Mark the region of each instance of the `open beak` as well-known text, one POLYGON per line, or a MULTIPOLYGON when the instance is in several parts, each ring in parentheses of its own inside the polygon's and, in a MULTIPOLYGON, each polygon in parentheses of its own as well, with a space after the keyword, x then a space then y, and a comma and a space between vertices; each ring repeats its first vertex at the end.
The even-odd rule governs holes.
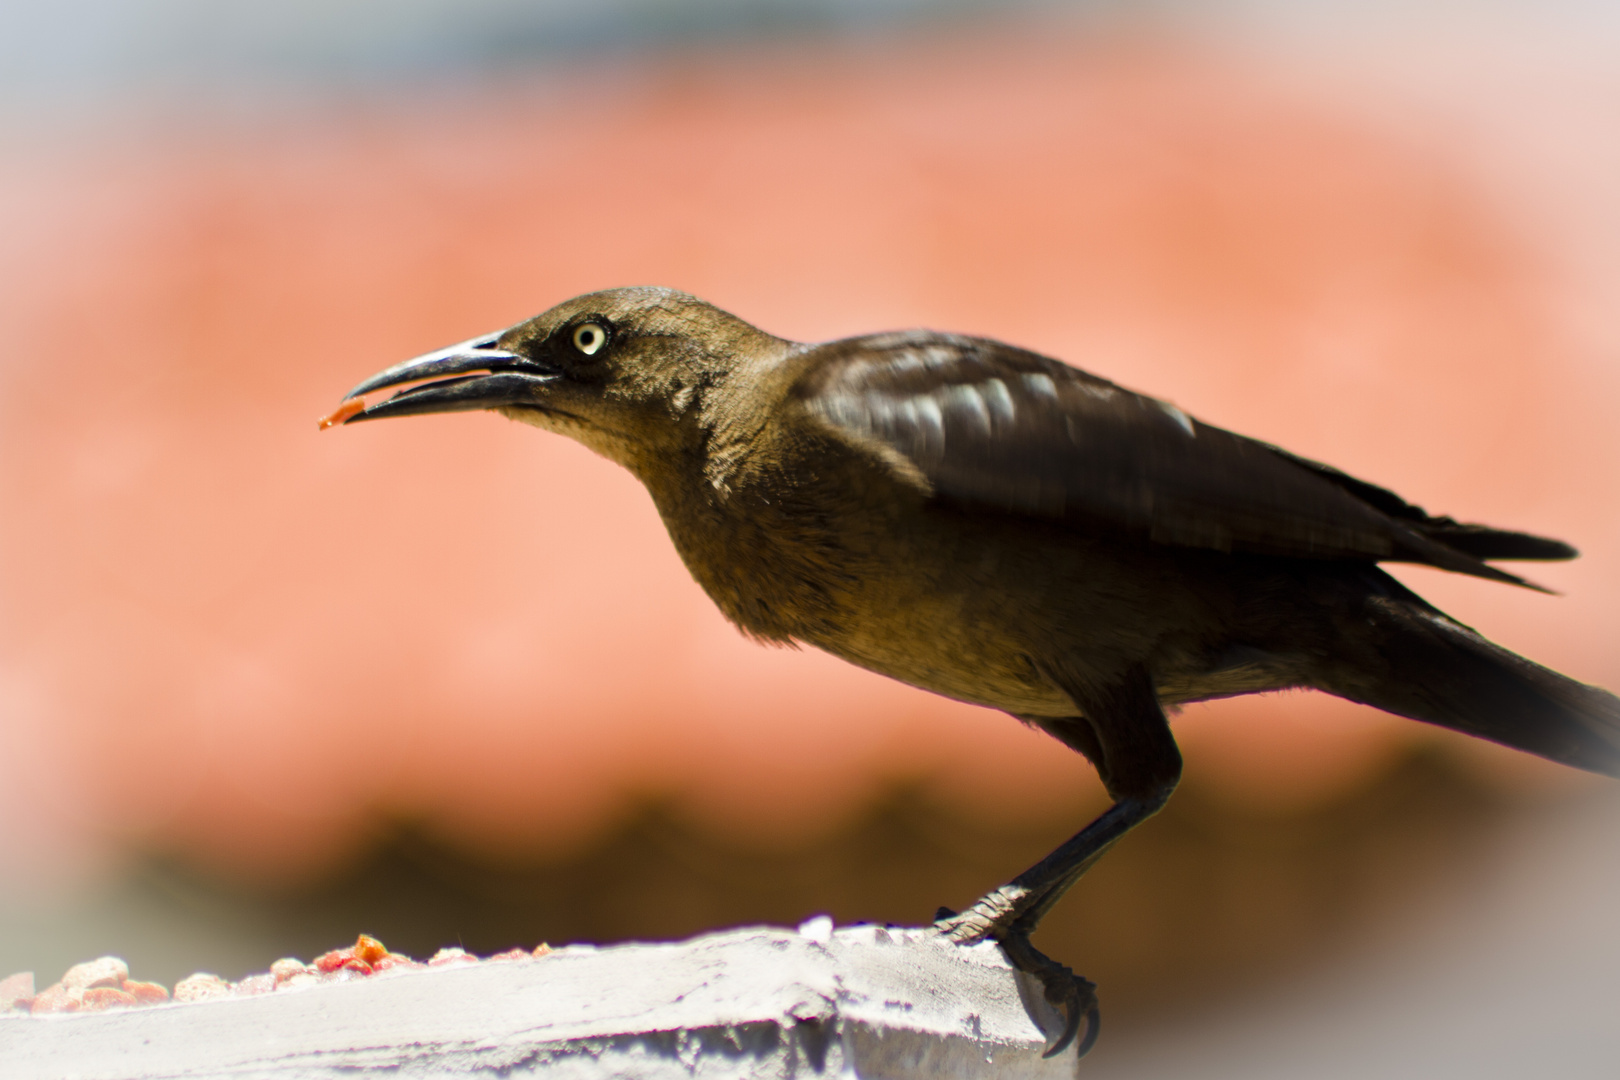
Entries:
POLYGON ((556 379, 559 372, 497 346, 500 332, 483 336, 399 363, 365 380, 347 393, 340 408, 320 422, 321 428, 365 420, 430 413, 492 409, 504 406, 536 404, 535 390, 556 379), (384 400, 368 406, 362 400, 367 393, 407 383, 416 383, 384 400))

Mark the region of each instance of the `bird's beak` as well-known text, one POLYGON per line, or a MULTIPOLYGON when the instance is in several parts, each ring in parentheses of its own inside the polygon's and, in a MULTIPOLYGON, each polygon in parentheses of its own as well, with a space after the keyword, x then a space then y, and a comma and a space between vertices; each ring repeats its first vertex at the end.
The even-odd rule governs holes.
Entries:
POLYGON ((365 420, 439 412, 479 410, 536 403, 535 390, 558 377, 557 371, 497 346, 500 332, 479 337, 394 365, 360 383, 347 393, 340 408, 319 423, 322 428, 365 420), (366 406, 362 397, 370 392, 407 383, 416 383, 385 400, 366 406))

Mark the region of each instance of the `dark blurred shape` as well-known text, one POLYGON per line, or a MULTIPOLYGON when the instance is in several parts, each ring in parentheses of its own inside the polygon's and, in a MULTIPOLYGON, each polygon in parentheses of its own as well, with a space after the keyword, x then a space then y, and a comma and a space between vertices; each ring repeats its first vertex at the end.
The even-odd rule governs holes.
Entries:
MULTIPOLYGON (((250 887, 180 857, 149 855, 102 904, 128 913, 145 910, 188 923, 194 936, 183 948, 143 952, 140 933, 123 933, 123 946, 136 976, 170 983, 200 968, 237 979, 286 954, 307 959, 367 932, 418 958, 457 943, 481 955, 538 943, 675 939, 716 927, 764 923, 791 925, 820 912, 840 922, 925 923, 939 903, 963 904, 1003 877, 1007 865, 1035 859, 1065 834, 1070 821, 998 826, 961 813, 920 787, 892 788, 835 831, 792 846, 749 845, 696 824, 667 803, 647 801, 595 841, 561 858, 497 858, 450 844, 420 823, 394 821, 328 878, 286 888, 250 887)), ((1217 1004, 1252 988, 1342 961, 1389 913, 1464 889, 1474 866, 1519 807, 1443 752, 1413 752, 1363 790, 1304 814, 1255 812, 1212 796, 1192 779, 1164 813, 1143 827, 1092 872, 1037 934, 1037 942, 1099 983, 1111 1027, 1163 1019, 1179 1010, 1217 1004)), ((85 955, 28 953, 19 937, 5 943, 0 968, 31 966, 48 980, 85 955)), ((81 936, 79 951, 101 947, 81 936)))

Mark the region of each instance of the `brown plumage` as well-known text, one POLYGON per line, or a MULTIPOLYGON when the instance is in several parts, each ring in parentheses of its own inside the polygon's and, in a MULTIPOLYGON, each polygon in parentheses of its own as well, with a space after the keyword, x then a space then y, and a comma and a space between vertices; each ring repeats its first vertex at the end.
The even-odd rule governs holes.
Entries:
POLYGON ((1097 1035, 1092 985, 1032 949, 1027 936, 1046 911, 1105 850, 1168 799, 1182 768, 1163 707, 1214 697, 1294 687, 1314 688, 1610 775, 1620 774, 1620 700, 1507 652, 1438 612, 1378 568, 1379 561, 1411 561, 1523 586, 1487 559, 1570 559, 1576 552, 1557 541, 1434 517, 1381 488, 1189 417, 1176 408, 1036 354, 988 340, 913 330, 808 346, 777 339, 695 298, 667 289, 622 289, 578 297, 512 329, 395 366, 356 387, 349 399, 399 384, 416 384, 341 421, 484 408, 576 439, 630 469, 648 488, 687 567, 730 620, 762 641, 803 642, 930 691, 1004 710, 1047 731, 1094 762, 1116 805, 1050 856, 960 914, 942 912, 936 927, 958 943, 994 938, 1020 968, 1036 974, 1069 1020, 1048 1053, 1067 1047, 1087 1020, 1083 1052, 1097 1035))

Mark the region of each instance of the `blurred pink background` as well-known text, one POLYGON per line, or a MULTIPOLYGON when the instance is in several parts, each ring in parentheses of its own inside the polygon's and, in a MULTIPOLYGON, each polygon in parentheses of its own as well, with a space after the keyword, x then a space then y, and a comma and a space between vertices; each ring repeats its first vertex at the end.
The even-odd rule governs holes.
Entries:
MULTIPOLYGON (((353 383, 400 359, 518 321, 580 291, 631 283, 679 286, 784 336, 813 340, 915 324, 1004 338, 1173 401, 1192 414, 1385 484, 1434 512, 1561 537, 1584 551, 1577 563, 1524 568, 1558 598, 1420 571, 1396 570, 1429 599, 1504 644, 1584 680, 1620 687, 1620 458, 1613 449, 1620 289, 1620 71, 1575 23, 1357 21, 1303 29, 1286 18, 1090 22, 1025 14, 873 33, 584 53, 480 82, 355 94, 332 103, 169 113, 129 105, 53 128, 16 122, 0 159, 0 555, 0 880, 20 893, 110 873, 126 850, 163 849, 249 880, 320 875, 354 852, 377 816, 419 817, 457 846, 538 857, 580 848, 639 797, 666 795, 710 828, 775 843, 833 828, 889 784, 914 781, 991 820, 1040 821, 1101 790, 1083 761, 1007 719, 890 683, 817 654, 753 647, 728 627, 684 572, 643 492, 627 474, 564 441, 485 415, 433 417, 318 434, 314 423, 353 383)), ((1520 794, 1584 791, 1589 778, 1318 696, 1298 694, 1189 708, 1178 722, 1191 782, 1231 803, 1302 811, 1363 785, 1416 741, 1441 741, 1489 783, 1520 794)))

